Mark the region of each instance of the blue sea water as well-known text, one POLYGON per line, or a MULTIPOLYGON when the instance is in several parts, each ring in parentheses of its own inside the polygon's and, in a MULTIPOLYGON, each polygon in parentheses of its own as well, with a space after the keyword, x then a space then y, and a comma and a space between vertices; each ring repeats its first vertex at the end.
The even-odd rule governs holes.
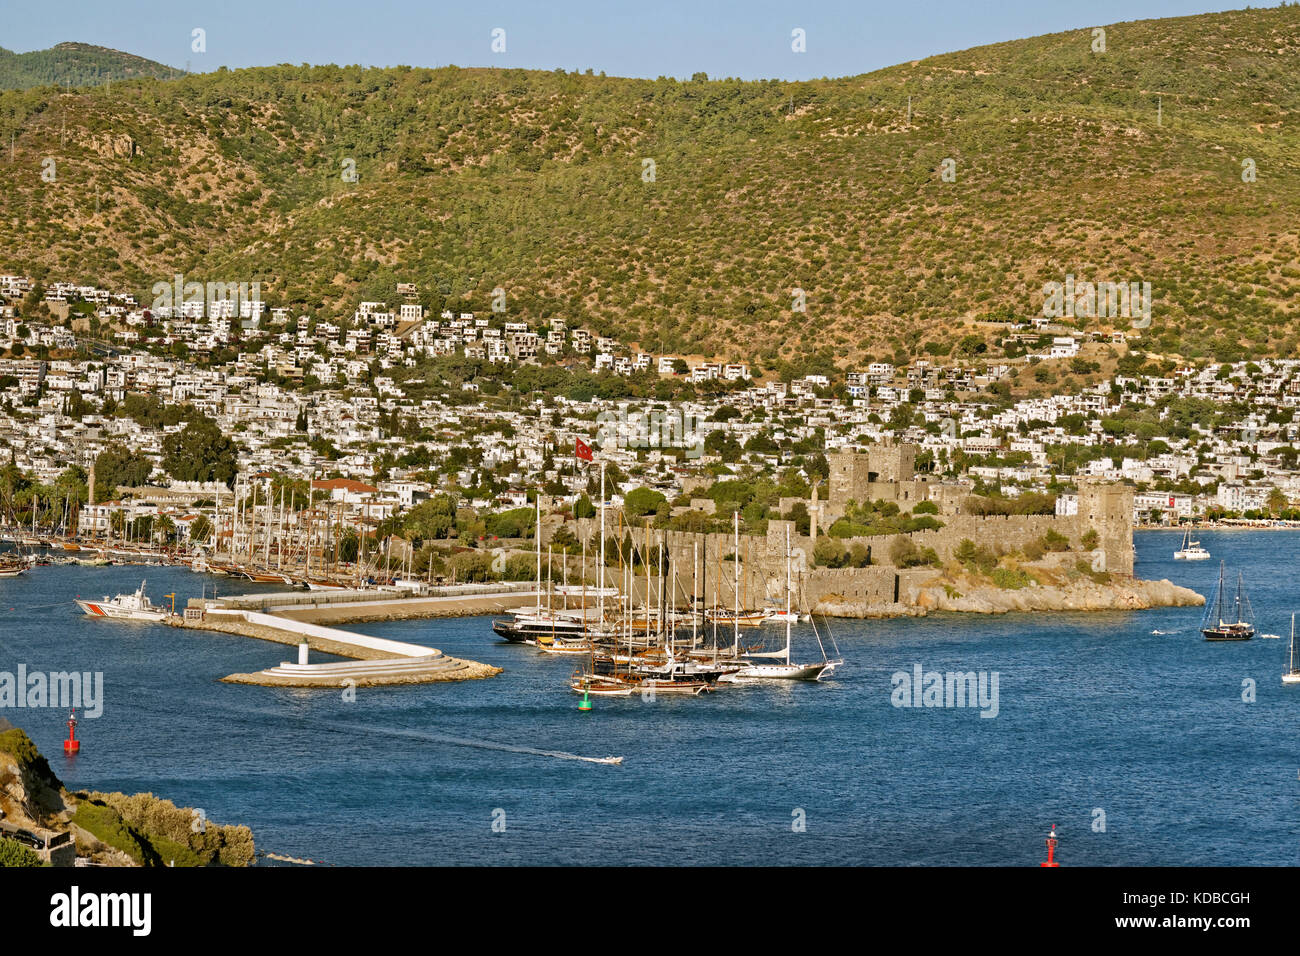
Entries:
MULTIPOLYGON (((146 572, 152 597, 175 590, 179 603, 215 580, 180 569, 45 567, 0 584, 0 669, 103 671, 104 715, 81 723, 82 754, 65 759, 63 711, 0 709, 0 714, 28 731, 68 787, 155 793, 205 811, 209 819, 250 825, 260 849, 332 864, 728 864, 1033 865, 1043 857, 1046 830, 1058 826, 1060 860, 1072 865, 1294 865, 1297 861, 1300 688, 1282 686, 1290 612, 1300 608, 1296 577, 1300 531, 1203 533, 1215 561, 1174 562, 1178 533, 1139 532, 1137 574, 1211 592, 1221 559, 1244 572, 1260 630, 1285 639, 1211 645, 1199 637, 1200 607, 1126 613, 970 615, 830 623, 846 663, 826 683, 734 688, 696 699, 600 699, 584 714, 566 684, 575 662, 496 642, 485 617, 356 625, 361 632, 425 643, 506 669, 494 680, 359 690, 351 702, 339 691, 273 689, 219 684, 225 674, 261 669, 293 656, 290 648, 231 635, 86 619, 70 599, 133 590, 146 572), (891 675, 919 663, 925 670, 998 672, 999 714, 983 719, 978 708, 895 708, 891 675), (626 759, 621 766, 599 765, 501 748, 496 745, 626 759)), ((816 652, 802 625, 795 646, 816 652)))

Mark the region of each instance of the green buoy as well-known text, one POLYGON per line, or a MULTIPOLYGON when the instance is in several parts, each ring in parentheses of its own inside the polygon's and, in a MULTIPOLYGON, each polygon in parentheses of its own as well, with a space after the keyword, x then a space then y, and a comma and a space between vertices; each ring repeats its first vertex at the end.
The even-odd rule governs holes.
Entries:
POLYGON ((579 711, 589 711, 592 709, 587 690, 584 690, 584 694, 582 699, 579 704, 579 711))

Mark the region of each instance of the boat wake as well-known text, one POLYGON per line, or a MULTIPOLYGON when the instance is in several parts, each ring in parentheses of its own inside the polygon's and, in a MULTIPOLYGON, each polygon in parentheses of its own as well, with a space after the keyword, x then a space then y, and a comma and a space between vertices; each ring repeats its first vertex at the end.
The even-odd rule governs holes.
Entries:
MULTIPOLYGON (((373 734, 488 750, 523 754, 604 765, 622 765, 624 758, 620 756, 595 757, 518 745, 398 728, 392 728, 313 718, 309 721, 311 729, 321 729, 350 734, 373 734)), ((256 714, 279 720, 285 719, 285 713, 263 709, 241 709, 240 715, 256 714)))
MULTIPOLYGON (((400 729, 338 723, 331 721, 326 724, 344 732, 366 732, 384 735, 481 749, 525 754, 599 764, 622 764, 623 757, 591 757, 570 753, 468 738, 400 729)), ((312 726, 321 726, 322 722, 313 720, 312 726)))

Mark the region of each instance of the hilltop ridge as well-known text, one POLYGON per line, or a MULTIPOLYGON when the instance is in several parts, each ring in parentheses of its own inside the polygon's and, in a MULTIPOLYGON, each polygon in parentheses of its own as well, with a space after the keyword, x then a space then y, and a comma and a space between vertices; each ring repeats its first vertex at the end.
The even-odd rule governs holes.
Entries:
POLYGON ((147 290, 179 273, 209 280, 258 280, 270 302, 329 318, 411 280, 427 308, 487 310, 498 287, 510 314, 531 320, 556 315, 654 351, 816 367, 923 356, 997 357, 1007 323, 1042 313, 1045 283, 1066 280, 1151 283, 1153 321, 1077 319, 1079 327, 1113 326, 1148 351, 1190 359, 1292 354, 1298 342, 1300 168, 1295 157, 1300 5, 1108 25, 1103 53, 1086 29, 948 53, 854 77, 807 82, 617 78, 559 71, 274 66, 54 92, 46 88, 0 93, 0 137, 13 140, 13 161, 0 163, 0 217, 12 226, 4 269, 147 290), (56 182, 39 175, 49 157, 57 164, 56 182))

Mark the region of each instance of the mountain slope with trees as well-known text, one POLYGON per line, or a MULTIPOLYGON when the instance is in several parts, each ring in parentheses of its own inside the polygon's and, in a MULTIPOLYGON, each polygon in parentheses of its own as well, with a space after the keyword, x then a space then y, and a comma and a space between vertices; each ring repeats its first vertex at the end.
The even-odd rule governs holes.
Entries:
MULTIPOLYGON (((556 315, 652 351, 821 367, 918 356, 995 355, 1000 323, 1041 313, 1045 283, 1066 279, 1152 283, 1153 314, 1139 347, 1169 356, 1222 359, 1297 352, 1300 279, 1300 167, 1296 121, 1300 103, 1300 5, 1105 26, 1105 52, 1087 29, 949 53, 855 77, 813 81, 641 80, 554 71, 276 66, 64 91, 33 89, 0 93, 0 142, 14 146, 0 162, 0 221, 10 225, 2 270, 131 288, 147 303, 152 285, 179 274, 196 281, 259 281, 267 302, 327 318, 348 315, 361 300, 393 300, 396 281, 417 281, 426 307, 488 311, 499 287, 511 317, 537 322, 556 315), (58 178, 40 176, 51 158, 58 178)), ((1131 328, 1123 319, 1079 321, 1079 328, 1131 328)))

